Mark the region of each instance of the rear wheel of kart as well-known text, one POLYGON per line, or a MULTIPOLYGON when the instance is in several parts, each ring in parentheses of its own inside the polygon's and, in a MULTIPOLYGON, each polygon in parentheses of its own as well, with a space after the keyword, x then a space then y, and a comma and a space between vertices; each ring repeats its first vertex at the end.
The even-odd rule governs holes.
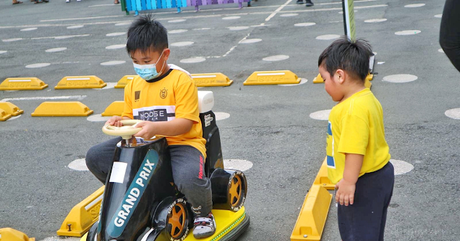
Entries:
POLYGON ((189 232, 188 224, 189 220, 186 202, 182 199, 177 199, 172 205, 168 214, 168 232, 172 240, 183 240, 189 232))
POLYGON ((244 177, 240 174, 238 173, 234 173, 231 178, 228 190, 228 195, 230 207, 232 210, 236 211, 240 209, 244 202, 246 194, 246 187, 244 181, 245 181, 244 177))

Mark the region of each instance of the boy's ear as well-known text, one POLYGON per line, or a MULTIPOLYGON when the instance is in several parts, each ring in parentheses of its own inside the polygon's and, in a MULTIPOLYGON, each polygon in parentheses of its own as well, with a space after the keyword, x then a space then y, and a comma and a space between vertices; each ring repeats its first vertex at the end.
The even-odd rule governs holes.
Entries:
POLYGON ((169 48, 165 48, 163 54, 166 61, 169 57, 170 53, 170 49, 169 48))
POLYGON ((337 77, 340 84, 343 84, 344 83, 347 76, 346 77, 346 73, 345 71, 341 69, 337 69, 336 72, 337 77))

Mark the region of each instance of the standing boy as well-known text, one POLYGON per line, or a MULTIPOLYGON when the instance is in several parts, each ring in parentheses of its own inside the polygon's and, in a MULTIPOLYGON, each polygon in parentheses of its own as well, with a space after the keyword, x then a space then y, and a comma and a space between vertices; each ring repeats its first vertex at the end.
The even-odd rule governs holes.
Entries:
POLYGON ((369 89, 364 86, 365 79, 369 72, 369 59, 372 53, 370 44, 362 40, 350 41, 345 37, 335 41, 323 51, 318 60, 319 71, 325 83, 325 89, 334 101, 339 103, 330 111, 327 133, 327 162, 329 179, 336 184, 336 200, 338 204, 338 219, 340 235, 343 241, 383 241, 387 210, 392 194, 394 182, 394 170, 390 160, 389 148, 385 139, 382 106, 369 89))
MULTIPOLYGON (((205 140, 202 136, 202 129, 199 117, 197 88, 191 77, 183 71, 171 68, 167 63, 170 53, 168 46, 167 30, 158 22, 147 15, 136 20, 129 28, 126 48, 133 62, 134 68, 138 76, 131 81, 125 88, 124 97, 124 110, 121 117, 115 116, 109 119, 106 124, 120 126, 123 119, 135 119, 144 120, 136 125, 143 129, 134 136, 150 139, 154 136, 165 136, 169 146, 174 181, 180 192, 182 192, 190 203, 195 214, 195 226, 193 232, 195 238, 205 238, 215 233, 215 221, 211 212, 212 204, 211 182, 204 174, 204 164, 206 153, 205 140)), ((112 158, 117 144, 122 138, 116 138, 92 147, 86 155, 86 163, 91 172, 104 184, 112 164, 112 158)))

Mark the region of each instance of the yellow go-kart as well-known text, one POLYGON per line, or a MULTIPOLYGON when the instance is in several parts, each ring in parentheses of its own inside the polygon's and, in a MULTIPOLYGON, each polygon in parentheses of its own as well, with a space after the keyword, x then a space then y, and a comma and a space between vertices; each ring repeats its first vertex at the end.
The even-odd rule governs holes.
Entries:
MULTIPOLYGON (((141 129, 135 128, 135 121, 124 121, 122 127, 104 126, 102 131, 109 135, 122 136, 121 144, 117 148, 112 169, 108 176, 112 177, 112 172, 118 172, 120 165, 127 169, 123 178, 107 178, 98 221, 92 225, 88 232, 82 237, 80 241, 179 241, 189 241, 196 240, 189 231, 193 228, 193 214, 185 196, 178 192, 173 182, 169 153, 167 149, 167 142, 165 138, 158 138, 149 143, 138 143, 131 137, 141 129)), ((246 213, 243 205, 247 195, 247 181, 243 172, 236 170, 224 170, 219 131, 216 124, 216 118, 211 109, 214 103, 213 93, 209 91, 199 91, 199 105, 204 137, 207 141, 207 155, 205 171, 212 183, 213 211, 217 227, 215 234, 211 237, 199 240, 234 240, 249 227, 249 217, 246 213)))

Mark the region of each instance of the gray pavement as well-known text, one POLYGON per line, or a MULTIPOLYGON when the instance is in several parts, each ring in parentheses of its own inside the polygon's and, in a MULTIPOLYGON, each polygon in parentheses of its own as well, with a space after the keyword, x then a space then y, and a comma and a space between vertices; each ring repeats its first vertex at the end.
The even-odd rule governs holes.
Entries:
MULTIPOLYGON (((310 118, 311 113, 332 108, 333 103, 321 84, 313 84, 312 80, 317 74, 317 57, 333 40, 317 40, 318 35, 343 35, 343 27, 340 2, 336 0, 315 1, 315 6, 310 8, 283 0, 258 0, 249 8, 238 9, 236 4, 202 7, 202 11, 195 13, 192 8, 186 8, 182 14, 175 14, 175 9, 152 11, 170 32, 170 43, 193 42, 191 46, 180 47, 172 46, 170 61, 194 73, 222 72, 235 82, 229 87, 202 88, 214 92, 216 101, 214 111, 229 113, 231 117, 217 122, 221 131, 224 158, 249 160, 254 166, 245 172, 250 183, 246 209, 251 218, 251 226, 239 240, 264 241, 280 241, 289 239, 305 196, 315 177, 325 155, 326 122, 310 118), (293 86, 242 86, 245 79, 254 71, 287 69, 308 80, 305 84, 293 86), (280 61, 263 61, 264 58, 279 55, 290 57, 280 61), (205 57, 205 62, 184 63, 188 58, 205 57), (248 45, 240 40, 258 39, 262 40, 248 45), (300 23, 316 23, 306 27, 294 26, 300 23), (229 27, 247 27, 233 30, 229 27)), ((123 75, 135 73, 125 49, 106 49, 107 46, 125 44, 125 35, 113 36, 107 34, 127 32, 128 24, 136 17, 124 13, 109 0, 84 0, 78 3, 52 0, 48 3, 11 5, 11 0, 3 0, 0 4, 0 80, 10 77, 38 77, 50 86, 46 89, 33 91, 0 91, 0 100, 10 101, 24 110, 23 116, 0 123, 0 227, 12 227, 40 240, 53 236, 72 207, 101 186, 89 172, 68 169, 69 163, 84 156, 89 147, 109 138, 101 132, 102 122, 91 122, 85 117, 33 117, 29 116, 40 103, 53 97, 82 102, 100 115, 111 102, 124 99, 122 90, 110 88, 99 90, 53 90, 63 76, 82 75, 95 75, 110 83, 117 82, 123 75), (100 65, 111 61, 126 61, 119 65, 100 65), (45 52, 54 48, 67 48, 59 52, 45 52), (47 63, 41 68, 29 68, 40 63, 47 63)), ((439 50, 438 38, 440 19, 444 1, 367 0, 355 2, 357 35, 370 41, 376 53, 376 74, 372 89, 384 108, 387 139, 393 159, 407 162, 415 166, 411 172, 397 176, 387 221, 386 240, 459 240, 459 179, 458 171, 459 121, 445 116, 445 111, 460 107, 458 95, 460 75, 439 50), (417 80, 407 83, 395 83, 384 81, 385 75, 408 74, 418 76, 417 80), (416 35, 395 35, 402 30, 421 30, 416 35), (415 3, 425 5, 413 8, 404 6, 415 3), (382 22, 364 22, 371 19, 387 19, 382 22)), ((335 210, 332 206, 322 240, 339 240, 335 210)))

